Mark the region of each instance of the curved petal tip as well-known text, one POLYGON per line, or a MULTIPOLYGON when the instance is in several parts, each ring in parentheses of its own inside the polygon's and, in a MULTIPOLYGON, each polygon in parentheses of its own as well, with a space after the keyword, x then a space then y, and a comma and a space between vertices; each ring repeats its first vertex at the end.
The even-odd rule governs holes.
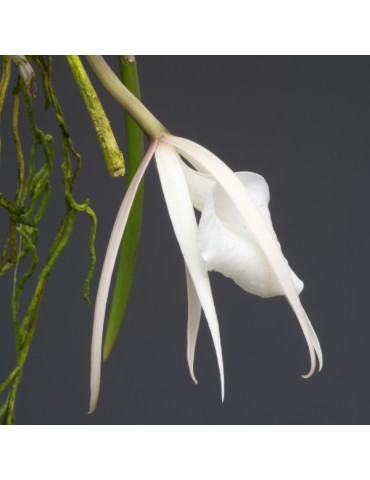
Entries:
POLYGON ((191 378, 196 386, 198 383, 197 379, 195 378, 197 377, 195 377, 193 372, 190 372, 190 373, 191 378))
POLYGON ((90 401, 89 409, 88 414, 89 415, 93 413, 94 413, 95 410, 97 405, 97 398, 95 399, 91 398, 90 401))
POLYGON ((307 379, 311 377, 314 373, 316 368, 316 359, 314 359, 311 363, 311 367, 308 373, 306 374, 301 375, 302 378, 307 379))

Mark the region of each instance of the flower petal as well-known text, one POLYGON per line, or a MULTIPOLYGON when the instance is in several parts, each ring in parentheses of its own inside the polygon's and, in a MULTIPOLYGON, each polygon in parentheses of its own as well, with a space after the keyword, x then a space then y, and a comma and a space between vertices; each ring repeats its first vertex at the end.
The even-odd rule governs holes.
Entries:
POLYGON ((196 342, 198 333, 201 315, 201 306, 192 278, 185 263, 186 280, 187 286, 188 308, 187 342, 187 359, 191 377, 196 385, 198 383, 195 377, 194 372, 194 358, 196 342))
POLYGON ((214 344, 220 372, 222 400, 224 397, 224 378, 222 352, 218 322, 212 295, 208 274, 197 244, 197 224, 186 181, 181 166, 181 160, 174 148, 160 142, 156 151, 156 156, 158 171, 165 199, 173 227, 182 253, 207 320, 210 329, 214 344))
POLYGON ((89 414, 95 410, 99 394, 100 387, 102 342, 106 305, 113 271, 119 247, 135 195, 144 174, 156 149, 158 142, 154 141, 150 146, 139 167, 127 191, 120 208, 113 227, 108 246, 99 283, 94 315, 93 331, 91 349, 90 401, 90 405, 89 414))
MULTIPOLYGON (((251 172, 234 172, 247 191, 251 198, 258 208, 272 232, 277 241, 276 235, 273 229, 270 213, 268 207, 270 199, 270 194, 268 185, 266 181, 261 175, 251 172)), ((238 233, 243 232, 247 233, 251 237, 255 238, 239 211, 229 196, 218 183, 213 192, 217 213, 220 220, 232 230, 234 230, 238 233)))
POLYGON ((211 175, 225 191, 238 209, 248 225, 261 249, 269 262, 272 270, 280 283, 286 297, 296 315, 306 339, 310 355, 311 367, 309 371, 304 377, 306 378, 312 375, 316 366, 315 349, 321 365, 322 359, 321 347, 312 335, 312 328, 295 288, 288 268, 277 241, 271 233, 270 228, 240 181, 228 166, 213 154, 203 147, 191 141, 170 135, 164 135, 160 140, 175 147, 193 167, 211 175))
POLYGON ((215 183, 211 176, 206 174, 201 173, 189 167, 181 160, 180 164, 183 170, 188 187, 193 207, 202 212, 204 203, 211 193, 215 184, 215 183))

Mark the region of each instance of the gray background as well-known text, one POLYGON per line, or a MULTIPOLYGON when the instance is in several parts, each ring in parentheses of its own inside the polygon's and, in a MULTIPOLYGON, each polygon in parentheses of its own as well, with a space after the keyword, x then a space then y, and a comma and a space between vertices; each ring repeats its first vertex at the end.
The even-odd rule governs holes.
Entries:
MULTIPOLYGON (((292 267, 306 284, 301 298, 320 339, 324 355, 324 369, 306 381, 299 376, 308 370, 308 351, 298 323, 284 297, 264 300, 245 293, 230 280, 212 272, 211 279, 220 325, 226 376, 226 398, 221 405, 216 358, 208 329, 203 317, 196 352, 195 367, 199 385, 193 386, 186 365, 186 292, 182 258, 171 226, 153 162, 146 175, 143 235, 133 293, 119 341, 109 361, 104 364, 100 399, 96 412, 88 417, 90 344, 93 308, 85 305, 81 293, 88 262, 87 243, 89 222, 82 214, 77 220, 73 238, 51 275, 40 312, 38 325, 17 401, 16 422, 26 424, 175 424, 328 424, 369 423, 370 413, 369 283, 370 203, 368 192, 370 145, 370 61, 365 57, 147 57, 138 57, 144 102, 172 133, 194 140, 216 153, 234 170, 250 170, 264 175, 270 185, 272 218, 283 250, 292 267)), ((62 56, 54 61, 54 84, 62 104, 74 143, 82 154, 84 164, 75 195, 81 202, 88 196, 99 217, 97 241, 98 263, 91 290, 94 298, 109 234, 124 193, 124 181, 110 179, 88 115, 62 56)), ((15 362, 10 313, 11 275, 0 278, 0 379, 5 378, 15 362)), ((58 149, 53 178, 53 201, 45 219, 39 247, 48 247, 58 227, 63 207, 60 169, 61 155, 58 149)), ((10 101, 7 102, 2 125, 3 149, 0 173, 0 189, 10 196, 15 189, 14 150, 9 137, 10 101)), ((121 108, 95 83, 122 146, 123 116, 121 108)), ((58 135, 52 113, 44 113, 41 85, 36 100, 40 126, 58 135)), ((1 236, 6 228, 6 216, 0 210, 1 236)), ((27 142, 27 126, 23 126, 23 141, 27 142)), ((115 57, 107 58, 116 67, 115 57)))

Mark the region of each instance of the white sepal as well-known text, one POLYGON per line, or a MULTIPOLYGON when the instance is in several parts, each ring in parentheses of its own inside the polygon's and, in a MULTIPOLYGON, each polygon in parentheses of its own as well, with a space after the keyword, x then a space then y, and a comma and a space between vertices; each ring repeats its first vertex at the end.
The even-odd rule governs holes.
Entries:
POLYGON ((161 184, 171 221, 181 250, 195 289, 207 320, 214 343, 220 374, 222 400, 224 397, 224 372, 219 327, 207 271, 199 250, 197 242, 197 224, 188 188, 181 165, 182 161, 173 147, 160 142, 155 155, 161 184))
POLYGON ((197 171, 187 166, 185 162, 181 161, 181 165, 188 187, 193 207, 200 211, 204 210, 203 209, 204 203, 211 194, 215 184, 210 175, 204 174, 197 171))
POLYGON ((192 278, 185 263, 186 281, 187 286, 188 308, 187 340, 187 358, 190 374, 195 384, 198 384, 197 380, 194 374, 194 359, 196 342, 198 333, 201 315, 201 306, 192 278))
POLYGON ((109 290, 113 271, 121 240, 136 193, 145 172, 155 151, 158 142, 154 141, 150 146, 128 188, 115 221, 111 234, 105 257, 99 284, 95 307, 91 351, 90 397, 90 405, 89 414, 95 410, 99 394, 100 387, 102 342, 106 307, 109 290))

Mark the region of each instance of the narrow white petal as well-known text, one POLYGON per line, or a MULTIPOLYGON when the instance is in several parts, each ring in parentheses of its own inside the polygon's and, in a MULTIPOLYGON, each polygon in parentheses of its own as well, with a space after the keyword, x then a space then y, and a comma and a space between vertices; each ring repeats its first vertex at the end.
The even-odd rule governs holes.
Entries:
POLYGON ((306 318, 309 330, 311 334, 311 339, 319 361, 319 371, 321 371, 323 366, 323 356, 320 343, 316 333, 308 316, 306 314, 306 318))
POLYGON ((187 340, 187 359, 191 377, 196 385, 198 383, 196 378, 194 374, 194 358, 196 342, 198 333, 201 315, 201 306, 192 278, 185 263, 186 280, 187 286, 188 308, 187 340))
POLYGON ((181 160, 173 147, 163 144, 160 141, 156 151, 156 156, 158 171, 165 199, 171 220, 178 242, 198 296, 209 326, 215 347, 220 373, 222 400, 224 396, 224 377, 222 353, 218 322, 213 300, 208 274, 197 244, 197 225, 195 216, 188 189, 181 165, 181 160))
POLYGON ((209 196, 215 184, 215 183, 211 176, 206 174, 200 173, 193 169, 189 167, 181 160, 181 166, 183 170, 188 187, 190 195, 191 200, 193 205, 197 210, 202 211, 204 203, 209 196))
POLYGON ((273 271, 281 285, 287 299, 296 315, 306 339, 310 355, 311 367, 305 378, 312 375, 316 366, 315 349, 320 362, 322 357, 320 346, 317 340, 313 343, 312 327, 309 322, 293 283, 287 264, 278 244, 265 220, 240 181, 227 165, 206 149, 191 141, 169 135, 162 136, 162 141, 174 146, 194 168, 211 175, 227 193, 246 221, 254 235, 256 240, 269 262, 273 271))
POLYGON ((101 352, 106 306, 112 275, 117 255, 122 237, 136 192, 143 176, 159 142, 156 141, 151 144, 127 190, 114 224, 107 249, 98 288, 95 308, 91 349, 90 401, 90 407, 89 414, 95 410, 99 394, 100 387, 101 365, 101 352))

